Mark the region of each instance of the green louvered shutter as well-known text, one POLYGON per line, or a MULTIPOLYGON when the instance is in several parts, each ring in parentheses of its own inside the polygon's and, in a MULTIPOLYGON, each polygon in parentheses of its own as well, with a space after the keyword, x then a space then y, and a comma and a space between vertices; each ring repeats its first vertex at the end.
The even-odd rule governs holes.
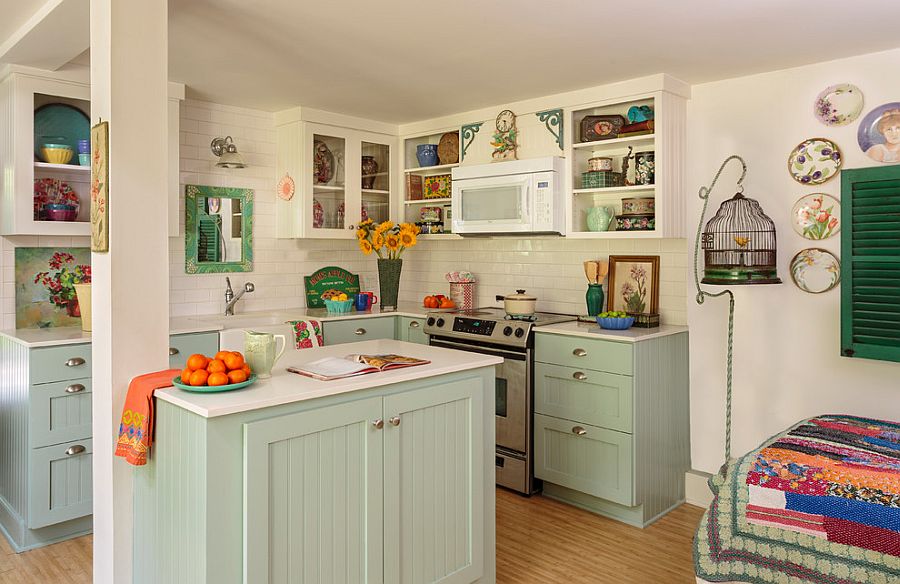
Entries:
POLYGON ((841 351, 843 356, 900 362, 900 166, 842 170, 842 202, 843 223, 842 232, 841 351))
POLYGON ((201 215, 199 217, 198 250, 198 261, 203 262, 217 262, 221 261, 220 254, 220 241, 221 223, 222 217, 219 215, 201 215))

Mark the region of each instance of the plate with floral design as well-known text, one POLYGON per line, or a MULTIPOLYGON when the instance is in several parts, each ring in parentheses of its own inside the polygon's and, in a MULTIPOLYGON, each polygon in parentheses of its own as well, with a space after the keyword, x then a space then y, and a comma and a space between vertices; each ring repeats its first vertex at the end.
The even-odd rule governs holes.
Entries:
POLYGON ((797 253, 791 261, 790 266, 791 276, 795 285, 805 292, 816 294, 826 292, 836 287, 840 281, 841 275, 840 263, 837 257, 826 250, 819 248, 808 248, 797 253))
POLYGON ((821 240, 826 239, 840 232, 841 224, 841 212, 840 201, 836 198, 824 193, 814 193, 800 198, 794 205, 791 212, 792 224, 795 231, 804 238, 814 240, 821 240))
POLYGON ((803 141, 792 151, 788 161, 788 168, 791 175, 794 179, 802 184, 814 185, 821 184, 834 177, 840 170, 842 163, 841 152, 835 143, 825 138, 812 138, 803 141))
POLYGON ((828 126, 843 126, 851 123, 856 120, 863 110, 864 102, 864 97, 860 89, 853 84, 843 83, 830 86, 819 93, 814 104, 814 114, 819 121, 828 126))

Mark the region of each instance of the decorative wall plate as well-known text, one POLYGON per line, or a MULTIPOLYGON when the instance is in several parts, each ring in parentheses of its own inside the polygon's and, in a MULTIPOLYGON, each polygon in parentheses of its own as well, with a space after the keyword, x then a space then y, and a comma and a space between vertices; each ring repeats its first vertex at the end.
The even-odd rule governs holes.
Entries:
POLYGON ((318 229, 323 227, 324 223, 324 209, 321 203, 317 199, 313 199, 313 227, 318 229))
POLYGON ((816 294, 826 292, 836 287, 841 277, 841 271, 839 259, 826 250, 818 248, 808 248, 797 253, 791 261, 790 268, 792 280, 796 286, 805 292, 816 294))
POLYGON ((295 192, 295 183, 292 177, 286 173, 279 181, 276 188, 278 197, 286 201, 291 200, 295 192))
POLYGON ((795 231, 804 238, 812 240, 819 240, 826 239, 840 232, 841 226, 841 210, 840 201, 836 198, 824 193, 814 193, 800 198, 794 205, 791 212, 791 223, 795 231))
POLYGON ((459 163, 459 132, 455 131, 443 134, 440 139, 438 146, 438 151, 439 165, 459 163))
POLYGON ((812 185, 821 184, 834 177, 840 170, 842 163, 841 152, 835 143, 825 138, 811 138, 802 142, 791 152, 788 162, 788 168, 791 175, 794 179, 802 184, 812 185))
POLYGON ((900 102, 892 102, 881 105, 868 112, 860 123, 858 131, 858 143, 863 152, 873 160, 884 163, 900 163, 900 102))
POLYGON ((70 146, 75 149, 79 140, 90 140, 90 121, 87 115, 77 107, 63 103, 50 103, 37 108, 34 113, 34 149, 40 160, 40 149, 45 142, 62 143, 70 146))
POLYGON ((333 154, 325 143, 316 139, 314 142, 314 172, 315 184, 325 184, 331 181, 334 175, 335 159, 333 154))
POLYGON ((44 207, 49 204, 64 205, 72 206, 77 213, 80 207, 80 200, 75 192, 68 183, 58 179, 48 178, 34 179, 33 210, 33 216, 34 220, 43 220, 44 207))
POLYGON ((862 111, 864 103, 864 97, 860 89, 852 84, 844 83, 830 86, 819 93, 814 104, 814 114, 819 121, 828 126, 844 126, 856 120, 862 111))

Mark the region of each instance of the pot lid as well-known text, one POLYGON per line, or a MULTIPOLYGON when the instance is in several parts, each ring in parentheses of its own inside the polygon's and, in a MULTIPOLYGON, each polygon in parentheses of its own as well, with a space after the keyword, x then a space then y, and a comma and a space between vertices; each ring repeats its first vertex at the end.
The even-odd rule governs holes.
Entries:
POLYGON ((530 295, 526 295, 524 289, 517 289, 515 294, 505 296, 505 300, 515 300, 532 301, 536 301, 536 297, 530 295))

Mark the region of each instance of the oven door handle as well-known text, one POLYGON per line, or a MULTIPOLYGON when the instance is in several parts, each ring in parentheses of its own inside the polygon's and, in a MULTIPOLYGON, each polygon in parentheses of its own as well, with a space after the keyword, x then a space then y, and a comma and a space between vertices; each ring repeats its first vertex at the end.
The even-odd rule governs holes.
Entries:
POLYGON ((468 344, 449 341, 442 339, 431 339, 430 345, 434 346, 461 350, 516 360, 526 361, 526 353, 521 353, 490 347, 492 348, 481 347, 468 344))

